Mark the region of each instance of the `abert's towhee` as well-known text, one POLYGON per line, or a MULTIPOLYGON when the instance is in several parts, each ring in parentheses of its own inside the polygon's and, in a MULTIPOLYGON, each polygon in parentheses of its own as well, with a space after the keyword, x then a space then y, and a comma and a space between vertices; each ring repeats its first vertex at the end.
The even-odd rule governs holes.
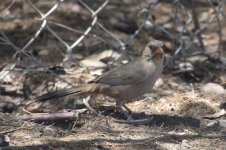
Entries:
POLYGON ((81 93, 86 94, 102 94, 111 97, 115 99, 117 108, 127 116, 129 115, 123 109, 123 108, 130 112, 131 112, 129 108, 124 104, 136 100, 144 94, 150 91, 153 87, 156 81, 160 76, 163 69, 163 65, 164 53, 162 49, 163 43, 157 40, 153 40, 147 44, 145 48, 141 57, 135 60, 134 60, 110 70, 89 83, 79 86, 60 90, 45 94, 41 96, 37 97, 37 100, 46 100, 66 96, 72 94, 77 94, 81 93))

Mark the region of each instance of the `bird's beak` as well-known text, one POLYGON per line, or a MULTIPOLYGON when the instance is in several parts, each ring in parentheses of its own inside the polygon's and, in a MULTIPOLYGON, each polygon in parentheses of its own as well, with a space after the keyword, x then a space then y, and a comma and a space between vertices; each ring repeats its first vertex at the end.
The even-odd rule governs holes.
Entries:
POLYGON ((159 47, 158 47, 154 49, 154 53, 157 54, 162 54, 163 53, 163 49, 159 47))

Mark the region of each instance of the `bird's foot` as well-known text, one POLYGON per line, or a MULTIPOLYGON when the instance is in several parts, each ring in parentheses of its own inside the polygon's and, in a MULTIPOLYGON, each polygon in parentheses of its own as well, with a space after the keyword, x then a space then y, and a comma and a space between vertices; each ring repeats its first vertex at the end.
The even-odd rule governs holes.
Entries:
POLYGON ((148 124, 152 121, 153 117, 149 118, 140 119, 132 120, 134 119, 130 120, 122 120, 114 119, 113 121, 117 123, 134 124, 133 125, 148 124))
POLYGON ((132 115, 134 112, 128 107, 124 104, 121 106, 126 109, 125 110, 129 113, 128 114, 132 115))
POLYGON ((123 107, 118 107, 118 111, 123 114, 126 118, 126 120, 133 120, 132 116, 133 114, 133 113, 130 109, 129 111, 124 107, 122 108, 123 107), (123 109, 124 108, 126 109, 126 111, 123 109))

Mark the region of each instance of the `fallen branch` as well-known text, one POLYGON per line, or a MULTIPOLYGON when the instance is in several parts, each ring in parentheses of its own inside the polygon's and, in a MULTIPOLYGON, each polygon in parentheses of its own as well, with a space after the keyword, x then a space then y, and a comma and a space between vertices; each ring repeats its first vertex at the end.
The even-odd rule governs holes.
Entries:
POLYGON ((65 112, 61 113, 47 114, 39 114, 23 115, 13 116, 1 117, 0 119, 1 119, 9 121, 16 121, 21 120, 25 121, 42 122, 49 122, 47 123, 54 122, 60 122, 71 121, 75 120, 80 117, 79 116, 80 112, 65 112))

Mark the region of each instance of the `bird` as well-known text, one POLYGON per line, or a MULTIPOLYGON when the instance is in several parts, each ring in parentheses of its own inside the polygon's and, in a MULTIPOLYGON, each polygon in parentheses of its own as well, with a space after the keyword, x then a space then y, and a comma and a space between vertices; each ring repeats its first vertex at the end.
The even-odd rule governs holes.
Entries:
POLYGON ((102 94, 109 97, 114 98, 116 102, 116 107, 118 111, 123 113, 128 119, 130 113, 133 111, 127 107, 126 103, 138 100, 142 96, 152 90, 154 85, 156 81, 161 75, 163 68, 164 55, 163 46, 163 42, 156 40, 150 40, 145 47, 141 56, 134 60, 130 61, 126 64, 122 64, 104 73, 95 79, 87 83, 77 86, 60 90, 52 91, 54 92, 47 93, 36 98, 36 100, 47 100, 61 97, 73 94, 102 94))

